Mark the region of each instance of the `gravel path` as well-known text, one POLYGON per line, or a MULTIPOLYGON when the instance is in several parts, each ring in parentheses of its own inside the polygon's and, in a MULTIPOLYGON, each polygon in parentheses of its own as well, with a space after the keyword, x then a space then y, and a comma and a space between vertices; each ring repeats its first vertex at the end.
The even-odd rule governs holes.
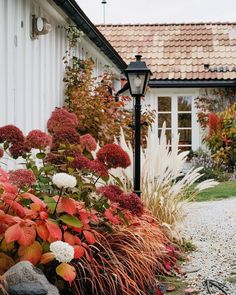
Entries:
MULTIPOLYGON (((203 295, 208 294, 202 284, 205 279, 214 279, 226 284, 229 288, 228 294, 232 295, 236 295, 236 198, 224 200, 195 203, 191 203, 187 205, 186 211, 187 215, 184 224, 183 230, 186 237, 191 240, 197 246, 197 250, 190 254, 190 260, 185 267, 187 272, 185 278, 189 286, 199 291, 199 294, 203 295), (234 278, 235 284, 227 282, 229 278, 234 278)), ((211 294, 224 294, 219 291, 211 294)))

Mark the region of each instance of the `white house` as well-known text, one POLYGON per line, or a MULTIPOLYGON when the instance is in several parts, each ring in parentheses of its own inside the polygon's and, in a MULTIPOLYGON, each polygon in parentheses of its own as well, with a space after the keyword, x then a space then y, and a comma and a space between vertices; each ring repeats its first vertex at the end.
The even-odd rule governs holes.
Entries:
POLYGON ((198 24, 157 24, 101 25, 97 26, 99 29, 127 63, 135 60, 134 56, 137 54, 142 54, 142 60, 146 62, 153 74, 149 83, 150 89, 145 98, 145 103, 152 105, 150 106, 157 111, 156 123, 152 126, 155 136, 162 126, 162 122, 166 120, 169 138, 176 139, 178 134, 180 134, 180 147, 183 149, 191 149, 195 150, 202 146, 202 133, 198 124, 194 99, 198 97, 203 89, 207 88, 230 87, 236 87, 236 24, 232 23, 200 23, 198 24))
POLYGON ((33 129, 45 129, 47 119, 54 108, 63 104, 63 85, 64 65, 62 59, 68 47, 65 28, 71 25, 77 26, 84 34, 78 47, 74 53, 83 59, 84 58, 92 57, 96 64, 95 75, 100 75, 103 71, 104 65, 109 65, 118 76, 122 70, 127 66, 119 55, 87 17, 80 8, 75 0, 0 0, 0 98, 1 102, 0 113, 0 126, 8 124, 13 124, 17 126, 25 133, 33 129))

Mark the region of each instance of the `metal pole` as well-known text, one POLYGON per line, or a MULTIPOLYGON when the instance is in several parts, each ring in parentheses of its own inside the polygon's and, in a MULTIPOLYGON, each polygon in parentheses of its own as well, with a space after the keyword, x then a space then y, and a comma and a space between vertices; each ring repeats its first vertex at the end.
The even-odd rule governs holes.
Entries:
POLYGON ((135 99, 135 136, 134 141, 135 139, 134 146, 134 193, 136 193, 139 197, 141 194, 140 182, 141 170, 141 160, 140 156, 141 144, 141 96, 136 94, 135 99))

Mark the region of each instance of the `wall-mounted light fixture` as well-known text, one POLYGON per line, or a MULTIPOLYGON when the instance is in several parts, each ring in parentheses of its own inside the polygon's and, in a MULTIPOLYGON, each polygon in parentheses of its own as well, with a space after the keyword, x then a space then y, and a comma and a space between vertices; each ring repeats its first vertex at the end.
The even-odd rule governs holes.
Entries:
POLYGON ((48 33, 51 29, 51 25, 46 18, 42 17, 39 17, 35 15, 32 15, 32 38, 38 38, 39 35, 44 35, 48 33))

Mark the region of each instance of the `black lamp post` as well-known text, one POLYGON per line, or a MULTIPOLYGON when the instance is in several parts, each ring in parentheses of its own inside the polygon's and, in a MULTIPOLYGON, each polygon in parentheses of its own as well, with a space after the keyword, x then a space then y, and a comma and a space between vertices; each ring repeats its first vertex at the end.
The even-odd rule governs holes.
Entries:
POLYGON ((135 99, 135 123, 134 130, 135 128, 134 157, 134 191, 137 195, 141 195, 140 185, 141 167, 140 151, 141 145, 141 97, 145 95, 150 77, 151 73, 150 69, 147 67, 145 62, 141 61, 141 55, 136 55, 136 61, 129 64, 125 71, 126 76, 128 81, 130 93, 135 99))

